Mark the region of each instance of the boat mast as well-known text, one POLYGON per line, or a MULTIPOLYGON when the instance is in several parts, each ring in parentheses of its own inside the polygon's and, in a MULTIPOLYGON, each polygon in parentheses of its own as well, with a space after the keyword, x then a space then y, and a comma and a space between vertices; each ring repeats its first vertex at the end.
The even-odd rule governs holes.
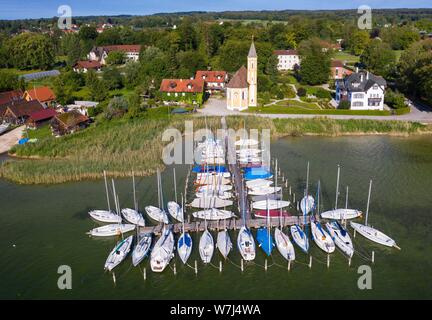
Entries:
POLYGON ((108 211, 111 212, 110 199, 108 190, 108 186, 106 172, 105 170, 103 171, 104 177, 105 185, 107 201, 108 207, 108 211))
POLYGON ((158 199, 158 207, 161 208, 160 193, 160 182, 159 177, 160 173, 159 172, 159 167, 157 170, 157 183, 158 199))
POLYGON ((338 163, 337 169, 338 167, 337 176, 337 183, 336 190, 335 207, 335 211, 337 208, 339 192, 339 188, 340 174, 340 166, 338 163))
POLYGON ((366 227, 368 225, 368 221, 369 207, 371 194, 372 182, 372 178, 370 181, 369 188, 367 204, 366 212, 365 223, 366 227))
POLYGON ((346 198, 345 205, 345 209, 348 209, 348 204, 349 190, 349 186, 346 186, 346 198))
POLYGON ((181 195, 182 202, 181 205, 183 215, 183 219, 182 219, 183 221, 182 225, 183 233, 184 236, 185 232, 185 218, 184 203, 183 192, 181 195))
POLYGON ((133 191, 134 207, 135 211, 138 212, 138 205, 136 195, 136 191, 135 182, 134 171, 132 171, 132 175, 133 187, 133 191))
POLYGON ((320 210, 320 180, 318 181, 317 194, 317 214, 319 218, 320 210))
POLYGON ((307 163, 307 174, 306 187, 305 194, 306 192, 305 197, 306 197, 305 201, 306 199, 305 208, 306 213, 308 210, 307 206, 307 202, 308 198, 307 198, 309 194, 308 193, 308 189, 309 173, 309 160, 307 163))
POLYGON ((173 173, 174 185, 175 199, 176 204, 177 202, 177 193, 176 178, 176 172, 175 168, 173 168, 173 173))

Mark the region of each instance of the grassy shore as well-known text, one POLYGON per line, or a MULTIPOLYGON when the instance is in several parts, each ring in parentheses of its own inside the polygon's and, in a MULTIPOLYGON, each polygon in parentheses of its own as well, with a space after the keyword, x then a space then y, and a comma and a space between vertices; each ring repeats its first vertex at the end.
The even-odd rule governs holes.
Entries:
MULTIPOLYGON (((185 120, 194 120, 194 129, 204 128, 206 124, 211 128, 220 128, 220 117, 212 117, 207 118, 187 116, 161 116, 131 120, 106 121, 95 125, 81 132, 60 138, 49 137, 41 138, 37 143, 14 147, 10 153, 17 158, 4 162, 0 168, 0 177, 24 184, 48 184, 102 178, 102 170, 107 170, 110 177, 125 177, 130 175, 132 168, 138 176, 153 175, 157 168, 164 168, 161 159, 162 151, 165 144, 161 138, 165 128, 175 128, 183 132, 185 120)), ((283 136, 320 135, 334 136, 352 134, 382 134, 403 135, 427 133, 432 132, 432 128, 418 123, 391 121, 353 120, 337 120, 324 118, 304 119, 272 119, 252 116, 248 117, 236 117, 227 117, 228 127, 234 129, 246 128, 265 129, 270 129, 274 138, 283 136)))

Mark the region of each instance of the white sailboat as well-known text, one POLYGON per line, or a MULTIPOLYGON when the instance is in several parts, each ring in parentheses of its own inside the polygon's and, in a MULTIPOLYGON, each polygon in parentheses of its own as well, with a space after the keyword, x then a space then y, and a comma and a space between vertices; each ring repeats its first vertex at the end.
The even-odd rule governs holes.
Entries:
POLYGON ((107 202, 108 206, 108 210, 93 210, 89 212, 89 215, 95 220, 105 223, 121 223, 122 219, 121 218, 117 213, 112 211, 110 205, 108 186, 107 182, 106 171, 104 171, 104 175, 105 187, 107 202))
POLYGON ((246 146, 257 146, 259 143, 260 142, 254 139, 241 139, 235 142, 235 146, 245 147, 246 146))
POLYGON ((309 249, 309 241, 307 235, 304 231, 300 226, 296 224, 290 227, 290 231, 293 239, 295 243, 299 246, 301 250, 307 254, 309 249))
POLYGON ((225 228, 224 230, 218 232, 217 239, 217 247, 222 256, 223 256, 226 260, 233 246, 228 232, 225 228))
POLYGON ((308 215, 314 208, 315 202, 314 198, 310 195, 309 194, 308 186, 309 180, 309 161, 307 164, 307 174, 306 187, 305 196, 301 199, 300 204, 300 208, 303 213, 303 215, 308 215))
POLYGON ((319 222, 314 219, 311 223, 311 232, 313 240, 314 240, 318 247, 327 253, 333 253, 335 250, 335 244, 334 242, 328 233, 324 230, 319 222))
POLYGON ((231 183, 231 181, 230 179, 218 176, 205 176, 207 177, 203 177, 200 179, 196 179, 194 183, 195 183, 195 185, 203 186, 204 185, 217 185, 215 186, 222 185, 227 185, 231 183))
POLYGON ((171 201, 167 203, 167 206, 169 214, 176 220, 180 222, 183 222, 183 215, 184 217, 183 209, 179 204, 173 201, 171 201))
POLYGON ((294 247, 289 238, 289 236, 284 233, 283 232, 280 228, 276 228, 275 231, 275 240, 277 248, 280 253, 286 260, 290 261, 294 261, 295 259, 295 252, 294 247))
POLYGON ((290 204, 290 202, 289 201, 277 200, 263 200, 261 201, 253 202, 252 207, 253 205, 253 209, 262 210, 274 210, 284 208, 289 206, 290 204))
POLYGON ((161 236, 156 243, 151 253, 150 265, 153 272, 162 272, 167 267, 171 260, 174 256, 174 236, 170 228, 164 227, 163 231, 161 236))
POLYGON ((251 261, 255 259, 256 252, 256 248, 252 233, 251 232, 247 227, 243 226, 242 226, 239 232, 237 240, 237 246, 243 259, 246 261, 251 261))
POLYGON ((212 171, 214 172, 209 172, 197 173, 197 180, 203 180, 209 177, 224 178, 229 178, 231 177, 231 173, 229 172, 222 172, 212 171))
POLYGON ((183 215, 182 219, 182 233, 178 240, 177 245, 177 251, 179 256, 183 263, 184 264, 186 264, 191 254, 193 245, 192 238, 189 234, 189 233, 185 232, 185 227, 184 208, 184 204, 183 195, 182 198, 182 209, 181 211, 183 215))
POLYGON ((214 208, 210 208, 212 209, 200 210, 202 211, 193 212, 192 214, 195 218, 214 221, 221 220, 229 219, 235 217, 235 214, 231 211, 214 208))
POLYGON ((209 194, 232 191, 233 187, 232 185, 222 185, 218 186, 210 185, 202 185, 204 186, 200 186, 197 190, 198 193, 203 193, 207 192, 209 194))
POLYGON ((267 186, 263 187, 255 188, 249 190, 248 193, 249 195, 254 196, 265 196, 267 195, 276 193, 281 191, 281 187, 276 187, 267 186))
POLYGON ((343 208, 339 209, 331 210, 321 213, 321 217, 325 219, 338 220, 345 220, 354 219, 360 217, 362 214, 362 212, 358 210, 352 209, 344 209, 343 208))
POLYGON ((233 193, 231 192, 198 192, 194 195, 198 198, 211 197, 216 197, 225 200, 231 199, 233 197, 233 193))
POLYGON ((87 234, 94 237, 106 237, 119 236, 122 234, 130 232, 134 230, 135 230, 136 226, 132 224, 111 224, 107 225, 95 228, 89 231, 87 234))
POLYGON ((130 252, 133 240, 133 235, 132 235, 127 238, 122 240, 118 243, 116 245, 109 255, 106 261, 104 266, 104 270, 111 271, 117 266, 125 259, 129 252, 130 252))
POLYGON ((352 241, 350 235, 340 223, 336 221, 331 221, 333 222, 327 222, 326 225, 327 230, 329 234, 333 240, 336 246, 345 254, 349 257, 352 257, 354 253, 354 249, 352 241))
POLYGON ((233 205, 233 201, 229 200, 221 199, 217 197, 201 197, 203 198, 198 198, 194 199, 190 205, 191 206, 195 208, 204 208, 202 209, 209 208, 219 208, 228 207, 233 205))
POLYGON ((206 263, 210 263, 214 252, 214 241, 212 236, 206 227, 206 229, 204 232, 201 236, 199 244, 199 250, 200 256, 203 262, 206 263))
POLYGON ((153 238, 153 234, 151 233, 141 235, 137 234, 137 243, 132 253, 132 262, 135 267, 139 265, 145 257, 149 254, 151 247, 153 238))
POLYGON ((133 224, 144 227, 145 226, 145 222, 143 217, 141 213, 139 212, 138 208, 138 204, 136 196, 136 192, 135 183, 134 173, 132 171, 133 189, 134 209, 126 208, 121 210, 121 212, 125 220, 130 223, 133 224))
POLYGON ((391 238, 382 232, 372 227, 368 226, 368 216, 370 200, 372 184, 372 179, 370 181, 367 206, 366 213, 365 224, 354 223, 351 220, 350 224, 353 229, 368 239, 379 244, 390 247, 394 247, 400 250, 395 241, 391 238))
POLYGON ((162 192, 161 179, 159 169, 157 172, 158 198, 158 203, 159 207, 151 206, 147 206, 146 205, 145 210, 149 217, 154 220, 162 223, 167 224, 169 223, 168 216, 163 207, 163 196, 162 192))
POLYGON ((252 189, 267 187, 273 184, 273 181, 268 180, 264 179, 256 179, 254 180, 246 181, 246 184, 247 188, 252 189))

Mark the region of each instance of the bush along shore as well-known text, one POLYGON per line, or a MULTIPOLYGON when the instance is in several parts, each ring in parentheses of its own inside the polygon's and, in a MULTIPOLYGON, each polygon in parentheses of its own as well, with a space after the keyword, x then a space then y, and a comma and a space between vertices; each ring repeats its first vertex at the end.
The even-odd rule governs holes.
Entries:
MULTIPOLYGON (((175 128, 184 133, 185 120, 193 120, 194 130, 207 127, 214 129, 220 128, 220 117, 209 117, 174 116, 165 118, 151 119, 119 120, 98 123, 81 132, 60 138, 48 137, 41 139, 36 143, 13 147, 9 154, 14 157, 2 163, 0 170, 0 177, 22 184, 50 184, 101 178, 103 170, 107 170, 109 177, 130 177, 132 168, 136 175, 145 176, 154 174, 158 168, 163 168, 162 157, 162 151, 167 142, 162 142, 162 134, 166 128, 175 128)), ((274 119, 255 117, 234 116, 227 118, 228 127, 236 130, 245 127, 249 129, 270 129, 273 138, 285 136, 319 135, 328 136, 374 134, 404 135, 432 133, 432 127, 417 123, 394 121, 353 120, 338 120, 325 118, 303 119, 274 119)))

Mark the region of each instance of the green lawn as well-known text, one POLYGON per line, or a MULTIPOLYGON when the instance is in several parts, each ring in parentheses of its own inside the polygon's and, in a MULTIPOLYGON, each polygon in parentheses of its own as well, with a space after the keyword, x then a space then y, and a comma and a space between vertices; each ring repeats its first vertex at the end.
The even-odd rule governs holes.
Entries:
POLYGON ((360 57, 353 55, 348 52, 342 51, 343 52, 338 52, 334 53, 333 58, 337 60, 345 61, 347 65, 353 65, 358 62, 359 62, 360 58, 360 57))
POLYGON ((26 132, 28 133, 24 133, 24 136, 29 138, 30 139, 36 139, 40 140, 52 136, 52 132, 49 124, 46 124, 36 129, 27 129, 26 132))
POLYGON ((296 105, 294 104, 289 106, 275 105, 270 106, 266 107, 251 107, 247 110, 243 111, 245 113, 275 114, 305 114, 328 115, 360 115, 383 116, 387 116, 392 114, 386 110, 382 111, 374 110, 360 110, 362 111, 331 109, 318 109, 317 107, 313 108, 302 106, 296 105))

